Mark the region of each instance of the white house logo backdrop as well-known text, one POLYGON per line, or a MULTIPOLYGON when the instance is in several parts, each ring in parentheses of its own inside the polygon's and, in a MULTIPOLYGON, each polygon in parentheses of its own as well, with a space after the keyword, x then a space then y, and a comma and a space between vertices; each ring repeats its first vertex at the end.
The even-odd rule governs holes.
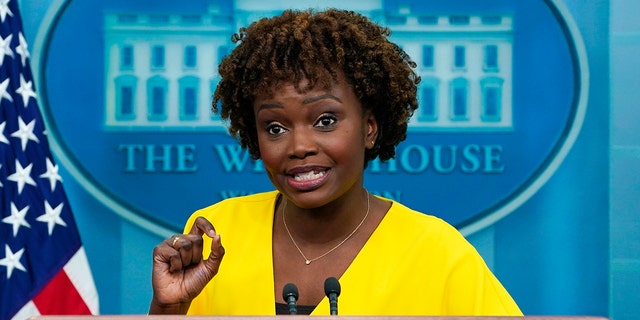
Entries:
MULTIPOLYGON (((211 97, 218 81, 217 64, 234 47, 229 38, 233 32, 259 17, 277 14, 285 8, 302 8, 318 6, 312 1, 193 0, 180 2, 155 0, 63 1, 37 36, 35 49, 40 97, 56 155, 86 190, 122 216, 156 232, 180 230, 187 216, 194 210, 226 198, 272 189, 260 161, 254 161, 227 133, 223 122, 210 111, 211 97)), ((580 129, 586 105, 586 61, 579 35, 560 1, 526 0, 411 0, 397 1, 369 0, 340 3, 332 0, 322 4, 359 11, 391 29, 392 39, 403 47, 415 61, 422 79, 419 89, 420 107, 411 122, 407 139, 398 147, 396 159, 385 163, 375 161, 367 167, 365 185, 373 193, 397 200, 421 211, 437 215, 471 234, 512 212, 545 183, 565 157, 580 129)))

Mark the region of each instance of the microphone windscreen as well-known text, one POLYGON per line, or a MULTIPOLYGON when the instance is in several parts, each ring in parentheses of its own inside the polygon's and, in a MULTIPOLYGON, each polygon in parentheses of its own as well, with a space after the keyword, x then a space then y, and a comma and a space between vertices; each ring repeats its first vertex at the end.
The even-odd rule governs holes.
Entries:
POLYGON ((339 281, 334 277, 330 277, 325 280, 324 287, 325 294, 328 296, 332 293, 336 294, 337 296, 340 294, 340 290, 341 290, 339 281))
POLYGON ((292 296, 297 300, 299 295, 298 290, 298 289, 295 284, 291 283, 288 283, 284 286, 283 291, 283 299, 286 301, 288 301, 288 297, 292 296))

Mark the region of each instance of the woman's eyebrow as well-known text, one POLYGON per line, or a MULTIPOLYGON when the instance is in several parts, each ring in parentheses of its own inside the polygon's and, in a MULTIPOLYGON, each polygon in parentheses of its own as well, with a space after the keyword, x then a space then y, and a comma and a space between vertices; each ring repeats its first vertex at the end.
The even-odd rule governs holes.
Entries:
MULTIPOLYGON (((316 96, 305 98, 302 102, 302 104, 307 104, 324 99, 331 99, 336 101, 342 103, 341 99, 332 94, 326 93, 328 94, 323 94, 316 96)), ((282 104, 278 103, 266 103, 260 105, 257 110, 258 112, 265 109, 281 108, 285 108, 282 104)))
POLYGON ((332 99, 338 102, 342 103, 341 99, 331 94, 327 93, 328 94, 323 94, 318 96, 310 97, 303 100, 302 103, 305 104, 311 103, 319 100, 326 99, 332 99))
POLYGON ((264 109, 282 108, 284 108, 283 105, 282 105, 278 103, 266 103, 261 105, 260 105, 257 110, 257 112, 258 112, 264 109))

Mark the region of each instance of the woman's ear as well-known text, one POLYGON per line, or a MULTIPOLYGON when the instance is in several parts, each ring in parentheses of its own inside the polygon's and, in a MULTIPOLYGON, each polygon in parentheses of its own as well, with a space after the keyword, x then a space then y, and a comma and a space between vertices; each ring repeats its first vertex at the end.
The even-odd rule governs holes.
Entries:
POLYGON ((377 121, 375 117, 371 111, 367 111, 365 116, 366 132, 365 141, 365 145, 367 149, 371 149, 375 146, 378 135, 378 125, 377 121))

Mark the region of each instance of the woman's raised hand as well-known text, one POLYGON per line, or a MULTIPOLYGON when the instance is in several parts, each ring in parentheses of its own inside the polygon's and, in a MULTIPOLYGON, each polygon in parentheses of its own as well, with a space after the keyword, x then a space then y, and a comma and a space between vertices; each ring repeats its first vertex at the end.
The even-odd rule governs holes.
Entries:
POLYGON ((176 235, 164 240, 154 248, 152 277, 153 297, 149 310, 149 314, 186 314, 191 302, 203 289, 208 282, 216 275, 225 252, 220 239, 213 226, 208 220, 202 217, 197 217, 189 233, 176 235), (204 234, 212 238, 211 251, 208 259, 203 260, 203 238, 204 234))

